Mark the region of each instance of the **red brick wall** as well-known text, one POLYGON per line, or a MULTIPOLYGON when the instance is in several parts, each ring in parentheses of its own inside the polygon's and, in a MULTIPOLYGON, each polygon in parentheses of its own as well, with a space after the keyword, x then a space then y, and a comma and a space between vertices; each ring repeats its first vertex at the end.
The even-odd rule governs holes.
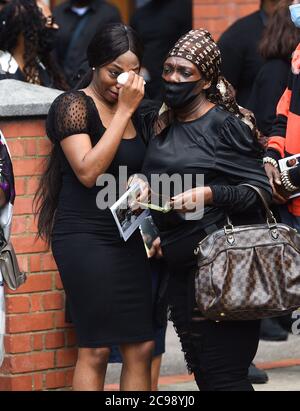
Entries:
POLYGON ((43 241, 35 239, 36 229, 32 211, 32 201, 37 186, 42 164, 49 151, 50 145, 45 136, 44 120, 31 120, 12 122, 0 122, 0 128, 7 139, 13 158, 17 196, 15 204, 12 234, 12 239, 21 268, 29 274, 27 282, 15 292, 6 291, 7 333, 5 344, 7 354, 0 372, 0 390, 39 390, 63 388, 71 385, 73 369, 76 356, 74 330, 64 322, 64 295, 61 282, 51 254, 47 249, 43 241))
POLYGON ((202 27, 208 29, 213 35, 216 40, 219 38, 220 34, 237 19, 253 12, 258 9, 260 2, 259 0, 194 0, 194 27, 198 28, 202 27))

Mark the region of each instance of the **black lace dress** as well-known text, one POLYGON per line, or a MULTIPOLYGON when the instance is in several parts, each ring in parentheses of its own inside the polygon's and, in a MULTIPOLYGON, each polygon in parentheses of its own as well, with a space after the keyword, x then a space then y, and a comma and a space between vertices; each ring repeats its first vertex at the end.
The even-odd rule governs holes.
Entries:
MULTIPOLYGON (((56 99, 50 109, 47 121, 47 134, 55 146, 55 155, 59 157, 61 181, 62 181, 52 237, 52 251, 59 270, 69 303, 71 316, 76 329, 79 347, 91 348, 152 340, 152 329, 151 276, 143 242, 138 230, 126 243, 121 238, 109 208, 102 210, 96 206, 96 197, 105 186, 86 187, 80 183, 69 164, 60 145, 60 141, 69 136, 84 133, 89 135, 94 147, 105 131, 93 99, 81 91, 71 91, 63 94, 56 99)), ((140 172, 145 152, 145 145, 137 128, 137 136, 128 140, 122 139, 115 157, 107 172, 115 177, 118 184, 119 166, 128 166, 128 175, 140 172)))

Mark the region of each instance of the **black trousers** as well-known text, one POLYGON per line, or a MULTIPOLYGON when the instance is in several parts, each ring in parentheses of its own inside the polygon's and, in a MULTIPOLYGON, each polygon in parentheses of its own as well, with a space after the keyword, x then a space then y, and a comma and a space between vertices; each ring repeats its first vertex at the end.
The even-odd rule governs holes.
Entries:
POLYGON ((194 375, 198 386, 201 391, 254 391, 247 377, 249 366, 253 359, 257 351, 259 331, 259 321, 249 322, 229 322, 217 323, 210 321, 204 321, 200 326, 201 337, 196 352, 198 359, 198 366, 194 370, 194 375))
POLYGON ((194 286, 194 274, 196 266, 196 260, 192 253, 193 247, 186 242, 181 244, 177 243, 164 248, 164 254, 169 264, 170 275, 168 295, 169 295, 170 316, 181 342, 187 365, 190 371, 194 373, 195 379, 201 391, 254 391, 248 379, 248 369, 255 356, 258 347, 259 339, 260 321, 248 321, 216 322, 204 319, 196 306, 194 286))

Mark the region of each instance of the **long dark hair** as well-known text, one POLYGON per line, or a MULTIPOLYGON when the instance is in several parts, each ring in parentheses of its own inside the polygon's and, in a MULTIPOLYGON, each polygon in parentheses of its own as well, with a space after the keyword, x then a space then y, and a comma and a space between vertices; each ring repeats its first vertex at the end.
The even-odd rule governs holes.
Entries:
POLYGON ((289 62, 295 49, 299 43, 300 39, 300 29, 295 26, 291 19, 289 7, 293 2, 290 0, 283 0, 279 2, 273 15, 269 18, 268 23, 259 45, 259 53, 266 59, 273 59, 273 58, 285 60, 289 62))
POLYGON ((59 155, 59 148, 55 143, 49 156, 45 162, 45 167, 44 172, 40 180, 38 188, 34 198, 34 210, 35 216, 38 216, 38 232, 37 236, 43 238, 49 245, 50 243, 51 236, 55 213, 57 208, 59 196, 62 184, 62 179, 59 155))
MULTIPOLYGON (((92 79, 92 68, 98 69, 110 63, 129 50, 136 55, 141 63, 143 50, 142 44, 138 36, 134 30, 122 24, 109 24, 96 34, 89 45, 87 53, 90 70, 81 83, 80 88, 84 88, 88 86, 92 79)), ((35 198, 35 213, 39 214, 38 225, 38 236, 42 237, 49 243, 50 241, 55 214, 62 182, 61 178, 59 154, 59 147, 55 144, 49 158, 37 192, 35 198)))
POLYGON ((100 68, 111 63, 121 55, 129 51, 136 55, 139 61, 142 62, 143 52, 143 45, 137 33, 129 26, 119 23, 105 25, 101 30, 97 32, 91 41, 87 49, 88 66, 88 70, 84 70, 87 66, 85 62, 83 69, 86 73, 79 81, 75 88, 78 89, 84 88, 88 86, 92 80, 93 76, 93 68, 100 68))
POLYGON ((43 38, 47 35, 45 29, 46 20, 45 18, 37 5, 36 0, 10 0, 0 11, 0 50, 9 52, 12 54, 18 43, 20 34, 23 34, 24 40, 24 71, 25 81, 36 84, 41 84, 39 73, 38 64, 39 58, 53 80, 54 86, 65 91, 68 87, 61 72, 58 68, 53 57, 47 48, 43 38))

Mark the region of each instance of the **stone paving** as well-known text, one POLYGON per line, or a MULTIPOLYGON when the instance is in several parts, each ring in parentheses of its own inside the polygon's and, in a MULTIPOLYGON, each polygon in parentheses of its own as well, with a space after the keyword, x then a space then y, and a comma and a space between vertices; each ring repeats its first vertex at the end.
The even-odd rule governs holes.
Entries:
MULTIPOLYGON (((280 368, 276 369, 268 370, 269 381, 267 384, 255 385, 253 386, 256 391, 300 391, 300 366, 296 366, 294 367, 280 368)), ((177 382, 174 379, 173 383, 167 384, 161 384, 158 391, 197 391, 197 385, 193 382, 177 382)))
MULTIPOLYGON (((271 342, 261 341, 259 347, 257 355, 255 359, 255 363, 266 370, 269 376, 269 383, 254 386, 256 391, 300 391, 300 335, 290 335, 288 341, 282 342, 271 342)), ((160 391, 195 391, 197 388, 191 377, 187 373, 182 352, 181 351, 180 344, 171 323, 168 326, 166 341, 166 352, 163 357, 162 367, 161 368, 160 391)), ((107 380, 109 389, 117 389, 117 385, 121 367, 119 364, 111 364, 108 369, 107 380)))

